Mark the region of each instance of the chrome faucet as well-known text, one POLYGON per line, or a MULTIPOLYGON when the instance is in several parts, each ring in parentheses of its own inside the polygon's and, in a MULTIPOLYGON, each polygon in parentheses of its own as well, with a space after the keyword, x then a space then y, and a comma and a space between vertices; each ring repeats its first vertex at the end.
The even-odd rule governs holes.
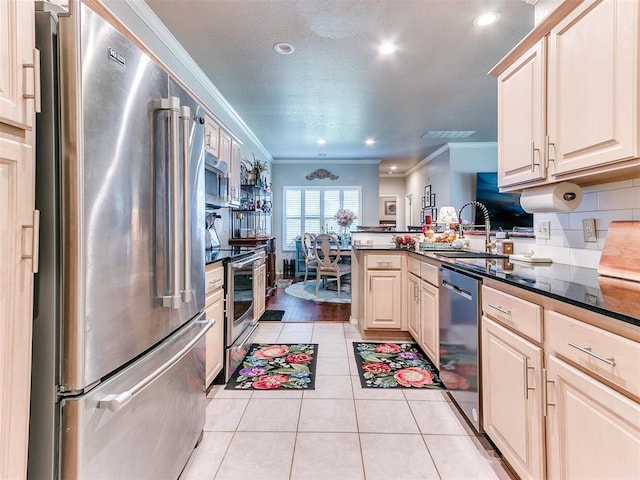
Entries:
MULTIPOLYGON (((458 211, 459 233, 459 238, 464 238, 463 226, 461 216, 462 212, 464 208, 470 205, 475 205, 480 208, 483 212, 484 216, 485 240, 485 251, 488 253, 492 253, 492 249, 494 245, 490 239, 490 224, 489 213, 486 207, 482 203, 475 201, 469 201, 462 206, 458 211)), ((483 225, 466 225, 469 227, 480 227, 483 225)))

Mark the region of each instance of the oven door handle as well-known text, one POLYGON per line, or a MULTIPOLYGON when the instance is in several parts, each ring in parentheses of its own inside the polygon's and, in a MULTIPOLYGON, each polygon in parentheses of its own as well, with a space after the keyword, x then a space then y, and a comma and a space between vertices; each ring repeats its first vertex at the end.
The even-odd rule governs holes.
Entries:
POLYGON ((255 254, 241 261, 231 263, 230 266, 234 269, 238 269, 243 268, 248 265, 257 261, 261 259, 260 255, 255 254))
POLYGON ((245 338, 241 343, 241 344, 234 348, 240 349, 244 346, 251 337, 255 331, 259 326, 259 325, 260 324, 256 323, 248 334, 245 338))

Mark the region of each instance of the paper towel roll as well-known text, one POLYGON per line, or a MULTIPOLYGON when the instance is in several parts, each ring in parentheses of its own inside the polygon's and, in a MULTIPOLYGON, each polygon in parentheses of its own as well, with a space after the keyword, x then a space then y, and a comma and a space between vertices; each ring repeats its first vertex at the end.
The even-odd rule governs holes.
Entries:
POLYGON ((529 213, 563 212, 575 210, 581 203, 583 196, 582 190, 579 186, 569 182, 564 182, 555 184, 527 189, 523 190, 520 200, 521 205, 524 210, 529 213))

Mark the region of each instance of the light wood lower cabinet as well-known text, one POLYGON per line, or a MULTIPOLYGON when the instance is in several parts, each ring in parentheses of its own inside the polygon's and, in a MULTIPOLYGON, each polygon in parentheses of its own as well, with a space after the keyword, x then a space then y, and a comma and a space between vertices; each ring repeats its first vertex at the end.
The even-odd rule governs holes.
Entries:
POLYGON ((406 295, 407 309, 407 325, 409 333, 419 342, 421 337, 421 324, 420 291, 420 278, 409 272, 407 283, 406 295))
POLYGON ((481 332, 482 338, 482 361, 483 425, 486 432, 521 478, 536 480, 544 478, 545 473, 543 399, 542 390, 542 372, 543 354, 542 349, 483 315, 481 332))
POLYGON ((435 366, 439 367, 439 291, 437 287, 423 280, 420 285, 420 329, 419 344, 435 366))
POLYGON ((547 437, 548 479, 640 479, 640 407, 638 403, 618 393, 554 356, 547 356, 547 437))
POLYGON ((224 354, 224 291, 223 287, 224 279, 224 272, 222 264, 214 264, 207 266, 205 273, 205 310, 206 320, 216 322, 213 326, 207 333, 205 339, 206 348, 205 367, 205 386, 208 387, 223 368, 224 354))
POLYGON ((399 270, 367 270, 365 287, 367 290, 365 304, 365 324, 366 328, 402 329, 403 325, 402 318, 402 304, 403 300, 402 291, 402 272, 399 270))
POLYGON ((266 283, 266 265, 262 264, 256 269, 254 274, 256 277, 254 280, 254 317, 257 321, 266 310, 266 299, 265 295, 266 283))

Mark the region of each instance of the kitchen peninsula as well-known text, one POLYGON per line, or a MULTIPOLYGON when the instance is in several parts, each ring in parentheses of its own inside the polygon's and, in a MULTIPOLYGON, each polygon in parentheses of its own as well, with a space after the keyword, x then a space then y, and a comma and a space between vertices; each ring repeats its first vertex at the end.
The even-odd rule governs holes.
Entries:
POLYGON ((439 343, 438 335, 446 330, 438 303, 446 286, 441 277, 442 268, 476 278, 482 283, 477 348, 479 355, 480 429, 488 435, 521 478, 544 478, 546 470, 554 477, 570 476, 598 478, 624 478, 630 473, 640 474, 639 446, 640 388, 638 369, 640 362, 640 285, 634 282, 599 276, 595 269, 558 264, 535 265, 504 262, 506 258, 444 258, 434 251, 423 252, 395 248, 388 234, 355 233, 352 254, 352 322, 357 322, 365 339, 414 338, 437 366, 455 370, 455 365, 444 365, 437 350, 439 343), (600 462, 604 451, 610 461, 600 462), (379 281, 385 288, 376 288, 379 281))

